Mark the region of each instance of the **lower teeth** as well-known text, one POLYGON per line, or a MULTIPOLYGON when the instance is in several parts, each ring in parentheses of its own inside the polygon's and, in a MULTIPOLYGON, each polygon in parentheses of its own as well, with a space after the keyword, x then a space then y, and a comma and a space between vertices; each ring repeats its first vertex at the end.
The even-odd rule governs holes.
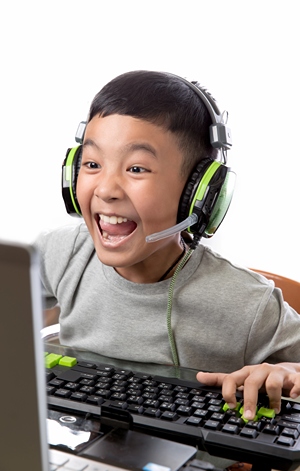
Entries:
POLYGON ((103 240, 104 239, 108 241, 116 241, 121 240, 127 237, 127 235, 118 235, 120 236, 115 235, 111 235, 104 231, 102 233, 103 240))

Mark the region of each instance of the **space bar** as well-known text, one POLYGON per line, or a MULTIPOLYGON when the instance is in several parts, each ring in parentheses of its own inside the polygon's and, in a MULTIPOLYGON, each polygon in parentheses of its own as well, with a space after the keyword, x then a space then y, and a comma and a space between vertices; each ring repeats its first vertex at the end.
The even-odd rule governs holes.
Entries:
POLYGON ((61 409, 67 410, 71 410, 79 412, 84 414, 86 413, 90 413, 95 415, 99 417, 100 415, 100 406, 86 403, 68 400, 61 398, 53 396, 48 396, 47 398, 48 406, 52 406, 57 407, 61 409))

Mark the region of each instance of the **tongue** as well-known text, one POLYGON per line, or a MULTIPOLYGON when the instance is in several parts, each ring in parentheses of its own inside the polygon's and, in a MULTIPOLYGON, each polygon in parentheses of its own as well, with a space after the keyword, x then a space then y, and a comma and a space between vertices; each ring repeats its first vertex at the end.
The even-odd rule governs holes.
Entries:
POLYGON ((110 224, 100 220, 99 224, 102 231, 103 231, 110 235, 122 236, 126 236, 132 233, 136 227, 136 223, 132 221, 127 221, 122 223, 114 224, 110 224))

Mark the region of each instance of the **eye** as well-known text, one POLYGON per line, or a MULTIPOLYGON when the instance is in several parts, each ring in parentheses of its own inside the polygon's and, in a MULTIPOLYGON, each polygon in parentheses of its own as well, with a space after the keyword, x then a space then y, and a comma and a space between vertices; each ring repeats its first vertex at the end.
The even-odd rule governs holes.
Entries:
POLYGON ((129 170, 129 172, 134 173, 143 173, 148 171, 148 170, 142 167, 136 166, 132 166, 129 170))
POLYGON ((89 169, 99 169, 100 167, 100 165, 95 162, 91 161, 83 163, 83 167, 84 166, 89 169))

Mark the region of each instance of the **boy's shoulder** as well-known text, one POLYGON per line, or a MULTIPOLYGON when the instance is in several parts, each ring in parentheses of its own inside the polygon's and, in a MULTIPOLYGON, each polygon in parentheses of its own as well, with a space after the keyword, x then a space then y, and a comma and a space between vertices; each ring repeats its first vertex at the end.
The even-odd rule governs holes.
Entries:
POLYGON ((73 255, 85 247, 90 250, 94 248, 93 242, 85 223, 80 223, 78 224, 66 225, 50 230, 46 230, 39 234, 35 242, 35 245, 42 256, 48 256, 55 255, 54 259, 60 256, 69 258, 73 255))
POLYGON ((254 272, 251 268, 233 261, 229 259, 215 251, 209 246, 204 245, 203 255, 201 261, 203 269, 204 265, 209 271, 219 275, 219 277, 222 277, 224 284, 234 282, 232 283, 236 283, 238 279, 242 283, 249 284, 253 283, 259 285, 271 287, 275 284, 258 273, 254 272))

